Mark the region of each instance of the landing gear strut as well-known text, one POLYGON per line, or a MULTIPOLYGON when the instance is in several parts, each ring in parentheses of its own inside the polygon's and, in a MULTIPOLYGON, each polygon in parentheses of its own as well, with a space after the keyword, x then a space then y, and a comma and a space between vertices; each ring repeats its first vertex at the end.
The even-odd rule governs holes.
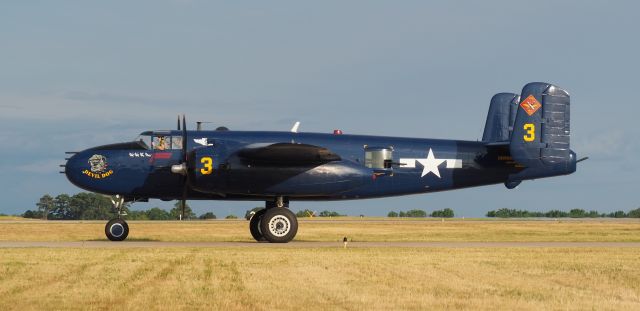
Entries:
POLYGON ((129 228, 127 222, 120 217, 127 214, 122 211, 122 207, 124 206, 125 201, 124 197, 120 197, 119 195, 116 195, 115 198, 111 198, 111 201, 117 214, 117 218, 111 220, 106 224, 105 229, 105 234, 109 240, 114 241, 122 241, 126 239, 129 233, 129 228))
POLYGON ((288 208, 289 202, 281 197, 277 197, 275 201, 266 201, 266 208, 258 211, 254 214, 250 221, 250 231, 255 240, 259 242, 266 241, 273 243, 286 243, 292 241, 296 234, 298 228, 297 217, 288 208))

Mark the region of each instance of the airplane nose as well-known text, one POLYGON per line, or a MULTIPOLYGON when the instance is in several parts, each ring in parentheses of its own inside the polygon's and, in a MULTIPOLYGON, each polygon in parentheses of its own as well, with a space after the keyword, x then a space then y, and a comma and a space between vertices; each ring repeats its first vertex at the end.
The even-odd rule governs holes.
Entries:
POLYGON ((73 152, 67 152, 67 154, 72 156, 67 158, 67 161, 65 165, 65 174, 68 180, 74 184, 77 184, 77 179, 76 174, 80 169, 81 167, 79 153, 73 152))

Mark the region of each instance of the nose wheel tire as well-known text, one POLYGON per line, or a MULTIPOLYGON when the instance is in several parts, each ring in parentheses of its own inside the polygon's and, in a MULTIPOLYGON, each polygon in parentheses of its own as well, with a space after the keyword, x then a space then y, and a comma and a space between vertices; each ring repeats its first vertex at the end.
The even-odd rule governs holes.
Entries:
POLYGON ((269 208, 263 214, 259 225, 260 231, 266 240, 272 243, 286 243, 293 240, 297 232, 298 226, 296 215, 286 208, 269 208))
POLYGON ((266 240, 260 229, 260 223, 263 216, 266 211, 266 209, 262 209, 260 210, 259 210, 251 217, 250 222, 250 232, 252 236, 255 240, 259 242, 266 241, 266 240))
POLYGON ((112 219, 106 224, 105 229, 105 233, 108 239, 112 241, 124 241, 127 237, 129 232, 129 228, 127 222, 122 219, 112 219))

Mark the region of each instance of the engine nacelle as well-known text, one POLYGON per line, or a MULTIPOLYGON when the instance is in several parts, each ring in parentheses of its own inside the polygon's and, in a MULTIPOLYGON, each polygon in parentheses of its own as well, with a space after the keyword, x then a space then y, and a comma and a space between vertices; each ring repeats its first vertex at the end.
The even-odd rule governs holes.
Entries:
POLYGON ((218 144, 214 146, 199 147, 188 154, 188 165, 189 169, 188 176, 190 185, 194 190, 209 193, 218 193, 225 192, 227 187, 227 173, 229 165, 228 162, 229 155, 224 145, 218 144))

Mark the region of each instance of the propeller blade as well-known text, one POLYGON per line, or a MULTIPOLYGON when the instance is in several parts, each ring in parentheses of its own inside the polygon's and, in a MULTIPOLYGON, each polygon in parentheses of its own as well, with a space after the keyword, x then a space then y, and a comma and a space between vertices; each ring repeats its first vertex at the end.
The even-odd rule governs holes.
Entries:
MULTIPOLYGON (((183 162, 185 166, 185 171, 188 165, 187 144, 187 133, 186 116, 187 115, 183 114, 182 119, 182 137, 182 154, 183 162)), ((188 194, 189 188, 189 183, 188 172, 184 177, 184 185, 183 194, 181 202, 181 209, 182 207, 181 215, 181 219, 185 220, 184 219, 186 206, 186 202, 188 194)))
POLYGON ((181 220, 184 220, 185 218, 186 201, 183 195, 183 199, 181 201, 181 220))
POLYGON ((187 130, 186 121, 186 117, 183 113, 182 119, 183 127, 183 159, 186 163, 187 161, 187 130))

